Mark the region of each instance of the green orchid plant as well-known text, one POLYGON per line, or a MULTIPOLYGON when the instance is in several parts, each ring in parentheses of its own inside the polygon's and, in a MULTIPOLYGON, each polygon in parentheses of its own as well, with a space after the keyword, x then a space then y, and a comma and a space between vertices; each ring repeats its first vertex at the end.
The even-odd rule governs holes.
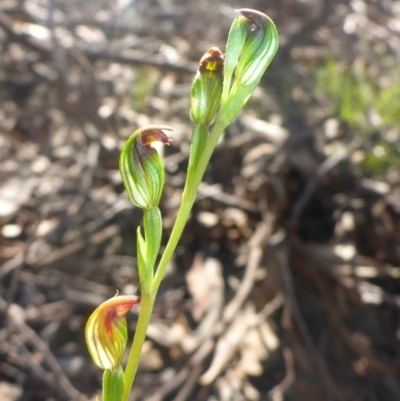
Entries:
POLYGON ((196 198, 198 188, 213 152, 224 130, 235 119, 250 97, 277 51, 279 42, 278 33, 272 20, 263 13, 249 9, 241 9, 237 18, 233 21, 227 43, 225 57, 218 48, 213 47, 201 58, 198 70, 192 85, 190 115, 193 125, 191 147, 187 175, 180 208, 167 244, 156 269, 156 262, 159 255, 162 233, 162 217, 158 207, 163 189, 165 177, 162 160, 152 144, 157 141, 167 144, 171 141, 166 133, 173 129, 167 126, 148 126, 139 129, 132 134, 121 151, 119 167, 124 185, 132 203, 143 210, 143 235, 141 228, 137 229, 137 256, 141 294, 139 319, 125 370, 121 365, 127 342, 126 314, 140 299, 136 296, 115 296, 98 307, 89 318, 86 327, 86 342, 94 363, 104 370, 103 381, 103 401, 128 401, 151 317, 156 296, 167 266, 174 252, 185 226, 196 198))

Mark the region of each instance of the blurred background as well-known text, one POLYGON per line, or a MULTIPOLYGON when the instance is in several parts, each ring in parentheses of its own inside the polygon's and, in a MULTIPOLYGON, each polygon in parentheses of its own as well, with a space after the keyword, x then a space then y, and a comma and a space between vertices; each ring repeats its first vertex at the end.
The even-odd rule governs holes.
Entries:
MULTIPOLYGON (((94 308, 118 291, 123 294, 139 293, 136 266, 136 228, 141 222, 141 211, 130 205, 117 169, 119 152, 126 138, 137 128, 150 123, 174 126, 171 146, 163 149, 167 179, 162 204, 165 244, 173 224, 185 179, 191 133, 189 92, 200 57, 213 45, 223 49, 236 8, 253 8, 268 14, 276 23, 282 43, 277 55, 241 116, 227 129, 205 175, 193 213, 159 293, 131 400, 172 401, 394 401, 400 397, 400 0, 248 0, 244 1, 194 0, 0 0, 0 399, 6 401, 92 400, 101 388, 101 371, 92 364, 84 343, 84 325, 94 308)), ((130 336, 136 327, 137 309, 128 315, 130 336)))

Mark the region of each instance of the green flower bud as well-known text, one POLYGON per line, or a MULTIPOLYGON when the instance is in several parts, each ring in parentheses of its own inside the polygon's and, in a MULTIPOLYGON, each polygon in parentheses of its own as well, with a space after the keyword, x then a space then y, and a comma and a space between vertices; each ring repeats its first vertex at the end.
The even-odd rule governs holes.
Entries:
POLYGON ((243 15, 238 17, 239 21, 244 18, 247 22, 247 26, 241 25, 243 29, 247 29, 247 38, 244 44, 235 72, 235 84, 243 86, 251 85, 255 87, 259 82, 266 69, 272 60, 278 48, 279 42, 278 32, 272 20, 266 15, 255 10, 247 9, 242 9, 238 11, 243 15))
POLYGON ((226 51, 222 100, 219 115, 219 122, 226 126, 230 124, 237 116, 244 106, 258 84, 266 69, 272 60, 278 48, 279 38, 275 25, 269 17, 259 11, 248 9, 236 10, 242 14, 233 21, 228 39, 226 51), (233 83, 231 77, 234 76, 233 83))
POLYGON ((165 179, 164 168, 162 161, 158 153, 151 145, 154 141, 159 141, 165 144, 170 144, 170 139, 162 130, 172 130, 172 128, 165 126, 148 126, 136 130, 126 142, 120 154, 119 167, 123 182, 130 199, 134 205, 140 208, 148 210, 152 209, 158 206, 162 193, 165 179))
POLYGON ((218 48, 214 47, 207 52, 203 56, 200 61, 198 70, 193 82, 191 92, 191 118, 193 123, 208 127, 212 124, 219 109, 221 100, 223 77, 224 58, 221 52, 218 48))
POLYGON ((125 315, 131 308, 139 302, 139 297, 135 296, 116 296, 101 304, 91 315, 88 320, 85 330, 85 337, 87 346, 94 363, 102 369, 114 371, 120 366, 127 342, 127 327, 125 315))

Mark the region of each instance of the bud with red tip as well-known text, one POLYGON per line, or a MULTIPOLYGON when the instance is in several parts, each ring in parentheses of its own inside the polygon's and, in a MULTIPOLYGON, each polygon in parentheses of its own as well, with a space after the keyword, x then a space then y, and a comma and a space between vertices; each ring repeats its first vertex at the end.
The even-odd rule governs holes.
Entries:
POLYGON ((219 109, 221 100, 223 77, 224 59, 221 51, 218 48, 214 47, 204 54, 200 61, 198 70, 193 82, 191 92, 191 118, 194 124, 198 124, 208 128, 212 123, 219 109))
POLYGON ((125 316, 130 309, 139 302, 139 297, 133 296, 116 296, 104 302, 91 314, 86 325, 85 332, 86 343, 90 354, 95 364, 105 370, 116 371, 120 366, 127 342, 127 325, 125 316))
POLYGON ((158 206, 162 194, 165 178, 164 167, 161 158, 155 149, 151 146, 153 142, 158 141, 166 144, 170 144, 170 138, 163 131, 172 130, 172 128, 165 126, 148 126, 136 130, 126 142, 120 154, 119 168, 125 188, 128 194, 130 199, 134 205, 143 209, 149 210, 158 206))

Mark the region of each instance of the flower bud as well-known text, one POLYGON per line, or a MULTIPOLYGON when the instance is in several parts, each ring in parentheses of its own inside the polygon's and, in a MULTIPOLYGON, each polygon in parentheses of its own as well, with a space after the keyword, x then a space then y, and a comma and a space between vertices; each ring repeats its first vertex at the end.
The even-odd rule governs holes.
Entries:
POLYGON ((139 302, 139 297, 135 296, 116 296, 104 302, 91 314, 86 325, 85 332, 85 337, 87 346, 94 363, 101 368, 105 370, 115 370, 120 366, 127 342, 127 327, 125 315, 131 308, 139 302))
POLYGON ((205 126, 208 128, 214 120, 219 108, 221 100, 223 77, 224 58, 221 52, 218 48, 214 47, 207 52, 203 56, 200 61, 198 70, 193 82, 191 92, 191 118, 193 123, 205 126))
POLYGON ((270 18, 264 14, 258 11, 249 9, 236 10, 242 14, 233 21, 228 39, 226 50, 223 89, 221 107, 219 113, 219 121, 222 126, 227 126, 235 119, 246 103, 256 87, 269 64, 272 60, 278 48, 279 40, 278 33, 274 24, 270 18), (232 83, 232 76, 235 77, 232 83))
POLYGON ((259 82, 266 69, 272 60, 278 48, 279 42, 278 32, 272 20, 266 15, 258 11, 249 9, 237 10, 243 15, 238 17, 239 20, 244 18, 247 22, 247 26, 241 25, 248 31, 247 38, 244 44, 235 72, 235 83, 242 86, 249 85, 256 86, 259 82))
POLYGON ((119 167, 123 182, 130 199, 135 206, 147 210, 152 209, 158 206, 162 193, 165 179, 164 168, 162 161, 158 153, 151 145, 154 141, 159 141, 165 144, 170 144, 170 138, 162 131, 167 130, 172 130, 172 128, 165 126, 148 126, 136 130, 126 142, 120 154, 119 167))

